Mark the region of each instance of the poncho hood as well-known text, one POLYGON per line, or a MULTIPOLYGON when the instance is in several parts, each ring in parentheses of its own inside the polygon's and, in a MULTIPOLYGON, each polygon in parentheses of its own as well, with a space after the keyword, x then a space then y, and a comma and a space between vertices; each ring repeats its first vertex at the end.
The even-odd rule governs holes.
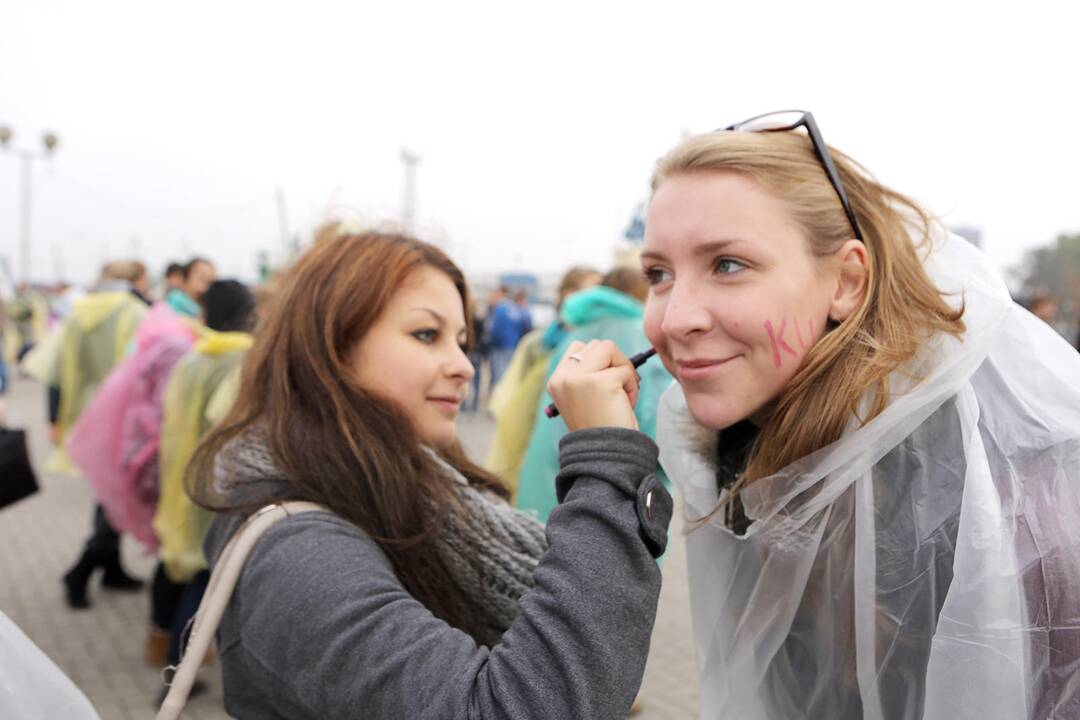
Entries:
POLYGON ((641 302, 622 292, 606 286, 596 286, 572 295, 566 299, 561 310, 561 319, 570 326, 579 326, 594 322, 600 319, 612 317, 620 317, 636 319, 643 317, 643 306, 641 302))

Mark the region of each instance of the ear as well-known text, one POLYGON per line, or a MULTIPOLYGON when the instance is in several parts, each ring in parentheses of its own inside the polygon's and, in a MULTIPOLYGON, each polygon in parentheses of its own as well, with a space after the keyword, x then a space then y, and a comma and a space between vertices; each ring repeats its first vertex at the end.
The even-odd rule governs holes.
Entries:
POLYGON ((868 287, 869 261, 867 250, 863 242, 853 239, 844 243, 834 256, 836 263, 836 287, 829 311, 829 319, 839 323, 847 319, 860 305, 868 287))

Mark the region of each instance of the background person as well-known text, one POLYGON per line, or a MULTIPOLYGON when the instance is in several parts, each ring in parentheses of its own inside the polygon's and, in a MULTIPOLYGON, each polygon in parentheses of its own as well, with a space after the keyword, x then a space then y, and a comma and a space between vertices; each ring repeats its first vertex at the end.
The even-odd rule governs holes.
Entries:
POLYGON ((518 345, 507 370, 492 392, 488 407, 495 419, 496 428, 484 466, 504 480, 512 495, 516 494, 521 468, 537 415, 537 408, 542 396, 553 351, 562 342, 569 330, 560 316, 562 305, 570 295, 600 283, 602 275, 592 268, 577 266, 567 271, 560 280, 555 310, 556 317, 547 328, 534 330, 524 337, 518 345))
POLYGON ((1055 298, 1051 294, 1040 292, 1034 294, 1028 298, 1027 307, 1028 311, 1053 328, 1058 316, 1058 304, 1055 298))
POLYGON ((168 639, 167 665, 179 663, 181 634, 201 601, 209 576, 202 545, 211 514, 193 503, 184 490, 184 473, 197 445, 213 424, 207 416, 207 408, 220 386, 238 367, 253 341, 251 333, 256 318, 254 296, 244 284, 234 280, 219 280, 212 283, 202 297, 206 330, 187 354, 176 363, 165 386, 162 401, 160 451, 160 493, 152 525, 160 541, 158 548, 159 564, 153 581, 152 622, 147 655, 152 662, 158 659, 156 654, 168 639))
MULTIPOLYGON (((58 454, 62 456, 62 446, 67 434, 108 374, 125 356, 131 340, 146 311, 146 305, 135 286, 146 274, 146 267, 138 261, 117 261, 106 264, 95 290, 74 303, 71 315, 64 324, 52 375, 48 384, 50 432, 58 454)), ((79 558, 63 577, 67 604, 74 609, 89 608, 87 585, 98 567, 104 570, 102 584, 106 588, 129 591, 140 589, 143 583, 127 573, 120 563, 120 536, 110 524, 100 504, 95 504, 92 532, 79 558)))
POLYGON ((164 286, 163 295, 167 295, 168 292, 174 289, 184 290, 184 266, 175 262, 170 262, 167 266, 163 278, 164 286))
POLYGON ((210 261, 199 257, 195 257, 182 267, 182 286, 169 288, 165 296, 165 300, 174 311, 181 315, 193 318, 199 317, 201 313, 201 303, 203 295, 214 281, 216 276, 214 265, 210 261))
POLYGON ((33 348, 37 339, 37 335, 35 331, 35 313, 36 303, 33 291, 28 282, 20 282, 16 287, 15 297, 8 307, 9 317, 18 336, 18 348, 15 361, 20 362, 33 348))
POLYGON ((531 328, 531 314, 511 297, 508 289, 501 287, 491 295, 486 324, 491 372, 490 387, 495 387, 509 365, 518 342, 531 328))
MULTIPOLYGON (((600 284, 572 295, 564 302, 560 316, 567 331, 555 348, 547 372, 549 377, 557 370, 559 358, 572 343, 603 339, 611 341, 628 357, 647 349, 649 345, 642 326, 643 301, 649 289, 638 269, 616 268, 606 274, 600 284)), ((558 473, 561 438, 566 434, 568 426, 562 417, 548 419, 543 411, 552 400, 550 393, 544 392, 533 409, 534 423, 522 463, 516 500, 518 507, 534 513, 542 522, 546 521, 558 501, 556 488, 551 479, 558 473)), ((671 375, 655 359, 636 369, 639 376, 639 392, 634 411, 638 426, 645 435, 655 437, 657 408, 660 396, 671 382, 671 375)))

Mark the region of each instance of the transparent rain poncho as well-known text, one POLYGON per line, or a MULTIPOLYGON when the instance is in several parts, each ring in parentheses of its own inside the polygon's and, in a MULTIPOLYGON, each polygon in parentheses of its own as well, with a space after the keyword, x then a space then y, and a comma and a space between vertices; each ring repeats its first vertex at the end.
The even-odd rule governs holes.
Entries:
POLYGON ((826 718, 1018 720, 1028 718, 1080 718, 1080 356, 1058 334, 1014 303, 984 255, 959 238, 938 233, 924 265, 952 305, 964 301, 967 331, 961 341, 941 334, 931 337, 911 364, 889 380, 893 398, 883 413, 862 427, 853 421, 839 440, 741 491, 750 526, 743 537, 724 527, 723 511, 698 527, 720 500, 713 462, 701 452, 704 430, 690 418, 680 386, 673 385, 662 400, 658 433, 662 465, 681 492, 690 529, 687 544, 692 616, 700 678, 701 718, 775 719, 826 718))

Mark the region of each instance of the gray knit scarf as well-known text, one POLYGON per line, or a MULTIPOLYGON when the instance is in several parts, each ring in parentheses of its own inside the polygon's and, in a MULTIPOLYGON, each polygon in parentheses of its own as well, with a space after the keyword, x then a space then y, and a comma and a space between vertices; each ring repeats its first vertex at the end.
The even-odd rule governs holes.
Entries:
MULTIPOLYGON (((476 489, 456 470, 435 453, 430 452, 437 465, 455 485, 461 502, 461 511, 448 512, 441 532, 436 540, 439 556, 468 598, 482 632, 476 640, 489 646, 496 644, 518 614, 520 597, 534 585, 533 572, 548 546, 543 525, 531 515, 518 510, 494 494, 476 489)), ((250 430, 227 443, 215 461, 215 488, 224 496, 248 498, 273 495, 275 489, 280 490, 284 476, 272 458, 265 440, 257 430, 250 430)))

